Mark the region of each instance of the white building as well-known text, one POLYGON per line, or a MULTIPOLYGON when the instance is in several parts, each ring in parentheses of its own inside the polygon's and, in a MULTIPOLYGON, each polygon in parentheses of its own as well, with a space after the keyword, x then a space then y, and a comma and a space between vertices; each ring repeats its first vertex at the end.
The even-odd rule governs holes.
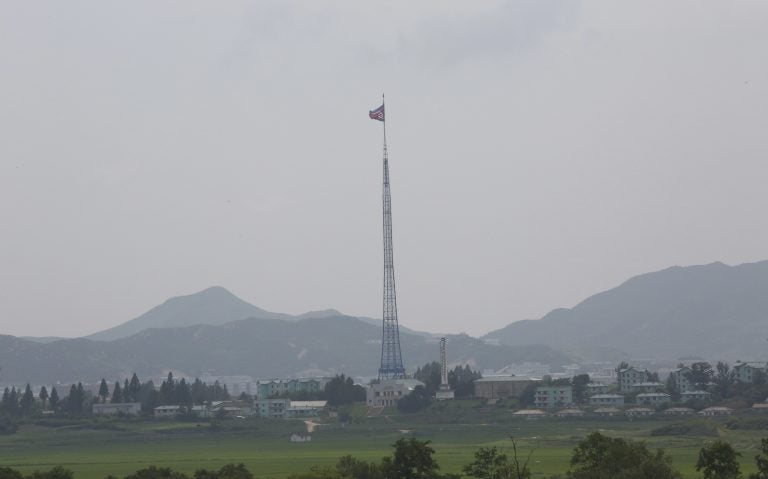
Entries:
POLYGON ((694 391, 690 390, 680 394, 681 401, 685 402, 691 400, 700 400, 707 401, 711 399, 711 393, 706 391, 696 390, 694 391))
POLYGON ((671 402, 671 396, 666 393, 641 393, 636 396, 636 400, 637 404, 651 405, 655 406, 657 405, 666 404, 671 402))
POLYGON ((92 409, 93 415, 115 415, 119 414, 132 415, 137 415, 141 413, 141 403, 137 402, 130 403, 97 403, 93 404, 92 409))
POLYGON ((154 417, 174 417, 181 413, 181 407, 178 405, 165 405, 163 406, 159 406, 154 409, 154 417))
POLYGON ((366 390, 366 402, 368 406, 377 407, 396 406, 399 400, 413 391, 418 386, 424 386, 423 382, 413 379, 393 379, 389 380, 385 380, 369 385, 366 390))
POLYGON ((649 374, 647 370, 640 370, 633 367, 630 367, 625 369, 620 370, 617 375, 619 388, 620 391, 631 391, 633 385, 641 383, 647 382, 649 374))
POLYGON ((624 404, 624 396, 617 394, 600 394, 589 397, 589 405, 602 406, 618 406, 624 404))

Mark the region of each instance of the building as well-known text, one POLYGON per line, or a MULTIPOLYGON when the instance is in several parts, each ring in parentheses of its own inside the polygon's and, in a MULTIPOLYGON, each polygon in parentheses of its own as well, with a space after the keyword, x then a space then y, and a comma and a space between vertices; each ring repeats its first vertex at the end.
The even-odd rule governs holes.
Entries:
POLYGON ((256 382, 256 399, 265 399, 288 396, 293 394, 304 393, 310 394, 324 391, 325 386, 330 380, 326 378, 301 378, 297 379, 274 379, 256 382))
POLYGON ((674 382, 676 390, 681 393, 694 389, 687 376, 693 371, 689 367, 685 366, 679 368, 675 369, 670 372, 670 376, 674 382))
POLYGON ((281 418, 285 417, 285 413, 291 406, 291 400, 284 398, 275 398, 271 399, 258 399, 254 401, 253 409, 256 416, 267 418, 281 418))
POLYGON ((586 391, 588 396, 591 396, 599 394, 604 394, 608 392, 609 387, 607 384, 595 382, 591 382, 586 385, 586 391))
POLYGON ((636 400, 637 404, 640 404, 656 406, 664 404, 667 404, 671 402, 671 396, 666 393, 641 393, 636 396, 636 400))
POLYGON ((137 402, 130 403, 95 403, 92 407, 92 411, 94 415, 115 415, 119 414, 130 415, 137 415, 141 413, 141 403, 137 402))
POLYGON ((624 405, 624 396, 617 394, 600 394, 589 397, 589 405, 602 406, 617 406, 624 405))
POLYGON ((610 417, 617 416, 622 414, 622 410, 618 408, 614 407, 602 407, 594 409, 593 413, 601 417, 610 417))
POLYGON ((475 397, 485 399, 503 399, 520 397, 526 388, 531 384, 537 383, 542 380, 523 376, 487 376, 474 381, 474 393, 475 397))
POLYGON ((680 394, 681 401, 684 402, 692 400, 696 400, 709 401, 711 398, 711 393, 706 391, 696 390, 690 390, 680 394))
POLYGON ((728 407, 718 406, 713 406, 715 407, 710 407, 698 412, 698 414, 704 416, 712 417, 717 416, 728 416, 733 413, 733 409, 728 407))
POLYGON ((291 443, 292 442, 296 443, 311 442, 311 436, 308 434, 292 434, 289 439, 291 443))
POLYGON ((640 370, 633 367, 630 367, 625 369, 619 370, 617 374, 619 390, 625 392, 632 390, 632 386, 636 384, 648 382, 648 378, 649 374, 647 370, 640 370))
POLYGON ((369 385, 366 391, 366 402, 369 407, 380 407, 395 406, 400 399, 413 391, 418 386, 424 386, 423 382, 413 379, 388 379, 369 385))
POLYGON ((159 406, 154 409, 154 416, 161 418, 174 417, 181 413, 181 407, 178 405, 165 405, 163 406, 159 406))
POLYGON ((664 410, 663 414, 667 416, 683 416, 692 415, 696 412, 693 409, 685 407, 674 407, 664 410))
POLYGON ((646 417, 655 414, 655 410, 645 407, 635 407, 626 410, 625 413, 626 416, 631 418, 638 417, 646 417))
POLYGON ((547 415, 545 411, 538 409, 524 409, 514 412, 512 415, 516 417, 528 419, 536 419, 546 417, 547 415))
POLYGON ((285 410, 285 417, 293 418, 308 417, 313 417, 318 416, 326 407, 328 401, 291 401, 289 408, 285 410))
POLYGON ((738 362, 732 367, 737 381, 743 383, 752 384, 754 381, 756 373, 765 375, 766 371, 766 363, 754 362, 738 362))
POLYGON ((665 385, 659 382, 641 382, 630 386, 630 390, 633 392, 644 393, 651 393, 660 391, 665 389, 665 385))
POLYGON ((751 409, 755 412, 762 412, 760 413, 768 412, 768 403, 762 402, 764 403, 754 403, 751 409))
POLYGON ((572 392, 572 386, 568 385, 563 385, 559 386, 553 385, 548 386, 540 386, 536 388, 535 399, 535 406, 538 408, 553 408, 565 406, 573 403, 572 392))
POLYGON ((559 411, 554 415, 557 417, 564 418, 579 417, 583 417, 585 414, 584 410, 572 408, 564 409, 559 411))

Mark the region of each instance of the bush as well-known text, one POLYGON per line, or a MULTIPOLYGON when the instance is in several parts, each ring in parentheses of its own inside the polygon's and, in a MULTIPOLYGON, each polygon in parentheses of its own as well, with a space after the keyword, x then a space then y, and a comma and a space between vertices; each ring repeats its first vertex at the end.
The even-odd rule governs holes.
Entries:
POLYGON ((702 421, 690 421, 688 422, 678 422, 662 426, 651 431, 651 436, 697 436, 718 437, 718 432, 716 426, 710 423, 702 421))
POLYGON ((18 424, 12 419, 6 416, 0 416, 0 434, 14 434, 18 429, 18 424))

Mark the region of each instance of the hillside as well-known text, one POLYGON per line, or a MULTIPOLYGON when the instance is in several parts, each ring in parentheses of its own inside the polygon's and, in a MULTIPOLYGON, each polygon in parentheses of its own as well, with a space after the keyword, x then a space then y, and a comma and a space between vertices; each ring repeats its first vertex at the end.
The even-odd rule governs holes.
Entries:
MULTIPOLYGON (((45 383, 80 380, 92 382, 103 377, 114 378, 126 376, 135 371, 143 378, 159 377, 171 370, 192 376, 209 370, 221 375, 244 374, 257 378, 340 373, 370 377, 377 373, 380 351, 381 328, 348 316, 327 316, 293 321, 270 319, 247 319, 216 326, 200 325, 177 328, 149 329, 132 336, 112 341, 95 341, 87 339, 60 340, 45 344, 8 336, 0 336, 0 362, 3 366, 3 382, 22 382, 45 383)), ((510 363, 526 361, 541 361, 557 366, 570 363, 571 358, 546 346, 495 346, 465 335, 449 336, 449 357, 451 362, 468 362, 478 368, 500 368, 510 363)), ((408 368, 412 369, 439 358, 437 340, 403 332, 401 337, 404 359, 408 368)))
POLYGON ((732 361, 768 358, 768 330, 768 261, 731 266, 720 263, 687 267, 675 267, 634 277, 614 289, 592 296, 571 309, 557 309, 538 320, 518 321, 484 336, 508 345, 541 344, 565 350, 607 348, 623 351, 634 357, 677 358, 689 355, 732 361))
POLYGON ((238 320, 249 318, 276 319, 291 319, 290 315, 266 311, 242 300, 234 295, 224 288, 215 286, 193 294, 171 298, 136 318, 109 329, 87 336, 90 340, 109 341, 130 336, 150 328, 164 328, 189 326, 201 324, 219 325, 238 320))

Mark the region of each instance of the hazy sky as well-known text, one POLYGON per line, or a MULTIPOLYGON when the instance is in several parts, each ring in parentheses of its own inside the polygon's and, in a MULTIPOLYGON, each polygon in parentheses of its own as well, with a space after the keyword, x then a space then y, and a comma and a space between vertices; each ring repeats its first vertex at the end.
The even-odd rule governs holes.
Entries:
POLYGON ((762 1, 410 1, 42 1, 10 0, 0 3, 0 334, 80 336, 132 319, 167 298, 218 284, 264 309, 292 313, 334 307, 346 313, 381 317, 381 125, 366 117, 386 91, 393 199, 395 264, 401 324, 418 329, 477 334, 564 307, 640 273, 672 266, 722 261, 731 264, 768 259, 768 2, 762 1))

